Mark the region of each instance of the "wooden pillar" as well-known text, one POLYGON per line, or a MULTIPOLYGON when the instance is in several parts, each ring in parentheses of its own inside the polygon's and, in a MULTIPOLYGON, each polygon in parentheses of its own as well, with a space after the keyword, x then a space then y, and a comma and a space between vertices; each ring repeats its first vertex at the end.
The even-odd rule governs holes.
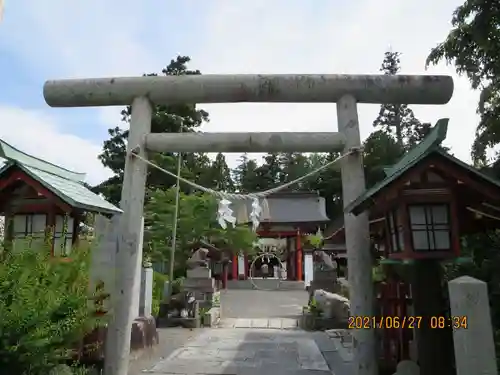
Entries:
POLYGON ((79 245, 80 223, 82 220, 82 215, 76 212, 73 216, 73 226, 72 231, 73 235, 72 240, 72 245, 76 247, 77 246, 79 245))
POLYGON ((234 280, 238 280, 239 277, 238 272, 238 256, 237 254, 233 254, 232 265, 232 279, 234 280))
POLYGON ((418 260, 413 267, 412 291, 414 312, 415 316, 422 317, 420 328, 415 330, 416 335, 418 363, 422 374, 429 374, 433 373, 447 375, 454 374, 453 365, 453 353, 452 330, 447 324, 441 328, 434 327, 430 324, 436 324, 436 320, 447 315, 448 307, 444 298, 442 283, 442 266, 437 260, 418 260))
POLYGON ((245 271, 244 280, 247 280, 249 275, 249 264, 248 255, 246 252, 244 255, 244 260, 245 268, 244 266, 245 271))
POLYGON ((222 264, 222 287, 223 289, 227 289, 228 273, 228 266, 229 266, 227 261, 223 261, 222 264))
POLYGON ((49 232, 49 237, 51 246, 50 253, 51 251, 51 256, 55 256, 54 249, 55 244, 56 218, 55 207, 56 206, 52 205, 49 210, 46 221, 47 229, 49 232))
POLYGON ((300 229, 297 230, 296 245, 296 280, 298 281, 302 281, 303 279, 303 269, 302 265, 303 261, 303 256, 301 238, 300 229))

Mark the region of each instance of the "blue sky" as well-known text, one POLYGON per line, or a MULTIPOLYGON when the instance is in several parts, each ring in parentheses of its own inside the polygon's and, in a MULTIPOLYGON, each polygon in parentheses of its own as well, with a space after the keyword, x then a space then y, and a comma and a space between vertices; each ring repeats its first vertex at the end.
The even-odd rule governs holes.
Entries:
MULTIPOLYGON (((119 108, 54 109, 47 106, 42 98, 42 86, 46 79, 84 77, 131 76, 161 70, 177 53, 192 56, 192 67, 208 73, 377 73, 386 48, 402 52, 403 73, 424 73, 425 58, 432 47, 447 35, 452 12, 462 1, 400 0, 356 0, 345 2, 327 0, 305 1, 218 0, 170 2, 164 1, 99 0, 75 1, 51 0, 38 1, 6 0, 0 32, 0 137, 25 151, 72 169, 87 172, 89 182, 96 183, 109 175, 96 158, 109 127, 120 124, 119 108)), ((256 104, 202 105, 210 113, 211 121, 202 130, 212 131, 336 131, 335 105, 256 104)), ((454 98, 448 105, 412 107, 420 120, 434 123, 439 117, 451 117, 450 132, 447 143, 460 158, 468 161, 477 118, 475 111, 478 94, 470 90, 466 80, 455 76, 453 68, 443 65, 430 69, 431 73, 449 73, 456 77, 454 98)), ((363 139, 373 130, 371 124, 377 113, 378 106, 360 106, 360 121, 363 139)), ((237 154, 228 159, 234 164, 237 154)))

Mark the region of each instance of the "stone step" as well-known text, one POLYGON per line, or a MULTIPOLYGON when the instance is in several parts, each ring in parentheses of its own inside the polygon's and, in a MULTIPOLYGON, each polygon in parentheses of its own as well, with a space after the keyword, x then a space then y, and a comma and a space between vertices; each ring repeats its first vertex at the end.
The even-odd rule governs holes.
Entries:
POLYGON ((221 318, 218 328, 238 328, 271 329, 277 329, 281 330, 286 329, 297 329, 298 325, 298 319, 290 318, 221 318))
POLYGON ((228 289, 247 290, 253 290, 257 289, 268 290, 305 290, 305 283, 301 281, 283 280, 281 281, 274 279, 269 278, 267 279, 253 279, 253 284, 251 280, 229 280, 227 286, 228 289))

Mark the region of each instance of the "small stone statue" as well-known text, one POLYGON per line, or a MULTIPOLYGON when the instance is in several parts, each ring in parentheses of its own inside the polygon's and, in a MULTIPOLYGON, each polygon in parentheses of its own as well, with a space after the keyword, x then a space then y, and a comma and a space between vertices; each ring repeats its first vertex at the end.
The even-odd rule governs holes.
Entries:
POLYGON ((322 263, 321 265, 325 267, 327 269, 333 270, 337 269, 337 265, 336 262, 334 263, 329 255, 323 251, 314 251, 314 256, 318 258, 321 262, 322 263))
POLYGON ((200 248, 195 251, 194 252, 192 256, 188 259, 187 264, 188 268, 191 269, 197 268, 199 267, 208 268, 208 256, 209 250, 205 248, 200 248))
POLYGON ((176 318, 191 318, 195 316, 195 307, 196 309, 195 300, 196 302, 193 292, 187 291, 184 291, 172 296, 168 304, 164 304, 160 306, 160 310, 159 317, 176 318))

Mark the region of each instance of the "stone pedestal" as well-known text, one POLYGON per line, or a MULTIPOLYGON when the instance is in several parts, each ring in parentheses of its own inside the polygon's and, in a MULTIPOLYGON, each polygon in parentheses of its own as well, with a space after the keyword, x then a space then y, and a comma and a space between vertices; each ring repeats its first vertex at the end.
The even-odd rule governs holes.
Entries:
POLYGON ((337 276, 337 270, 333 269, 324 269, 316 268, 313 275, 313 279, 309 288, 309 301, 311 301, 315 291, 320 289, 330 293, 339 293, 341 287, 338 281, 337 276))
POLYGON ((493 375, 498 373, 495 349, 494 334, 491 317, 487 286, 486 282, 467 276, 463 276, 448 282, 451 316, 454 327, 453 334, 457 375, 493 375))
POLYGON ((212 277, 210 268, 201 267, 190 269, 187 272, 187 276, 183 284, 184 290, 193 292, 201 310, 202 323, 206 326, 214 326, 220 320, 220 291, 218 291, 215 284, 215 281, 212 277))
POLYGON ((220 300, 220 296, 215 284, 215 280, 211 276, 211 271, 209 268, 200 267, 187 270, 187 276, 183 284, 184 290, 193 292, 196 299, 199 303, 201 309, 211 309, 214 305, 214 301, 220 300))

